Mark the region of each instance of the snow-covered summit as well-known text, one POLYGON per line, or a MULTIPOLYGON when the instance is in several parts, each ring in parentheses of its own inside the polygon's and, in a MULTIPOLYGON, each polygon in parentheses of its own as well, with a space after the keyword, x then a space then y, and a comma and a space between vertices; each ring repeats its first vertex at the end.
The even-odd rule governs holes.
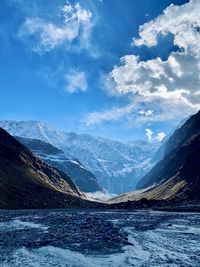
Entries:
POLYGON ((38 139, 49 143, 53 145, 58 144, 65 142, 66 137, 65 134, 46 124, 39 121, 32 120, 26 121, 22 121, 6 120, 4 121, 0 121, 0 127, 4 128, 6 130, 12 135, 17 135, 23 137, 34 139, 38 139))
POLYGON ((115 141, 100 137, 93 136, 86 134, 79 134, 60 131, 46 124, 36 121, 0 121, 0 126, 6 130, 11 134, 15 136, 19 136, 34 139, 38 139, 49 143, 61 149, 66 153, 68 157, 79 159, 84 165, 88 169, 95 175, 102 186, 111 193, 121 193, 127 191, 132 191, 140 178, 149 170, 151 166, 150 161, 158 147, 158 144, 147 144, 147 142, 143 140, 127 142, 123 142, 115 141))

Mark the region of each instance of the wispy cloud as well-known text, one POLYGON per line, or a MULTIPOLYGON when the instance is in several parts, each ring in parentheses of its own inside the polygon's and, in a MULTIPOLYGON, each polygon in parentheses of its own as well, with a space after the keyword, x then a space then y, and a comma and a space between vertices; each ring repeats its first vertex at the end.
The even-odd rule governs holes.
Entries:
POLYGON ((64 78, 66 82, 65 91, 71 93, 76 93, 74 92, 80 91, 85 92, 87 90, 88 86, 87 80, 85 72, 82 71, 72 70, 66 74, 64 78))
POLYGON ((43 54, 63 45, 66 49, 72 46, 73 41, 76 41, 76 49, 78 44, 79 49, 86 48, 89 40, 91 31, 93 26, 92 19, 92 13, 88 10, 84 9, 78 2, 74 6, 68 2, 60 9, 57 15, 57 23, 45 19, 41 17, 27 17, 25 21, 21 26, 18 33, 18 37, 22 40, 26 42, 28 41, 33 51, 38 53, 43 54), (59 19, 60 15, 63 21, 59 24, 59 19))
POLYGON ((123 117, 124 117, 125 114, 131 114, 134 108, 132 104, 130 105, 123 107, 115 107, 111 109, 100 112, 93 112, 89 114, 84 118, 83 122, 88 126, 96 124, 103 122, 110 121, 117 121, 123 117))
MULTIPOLYGON (((174 36, 174 43, 180 50, 170 53, 167 60, 163 60, 159 57, 154 59, 143 61, 136 55, 126 55, 121 58, 120 66, 115 66, 106 79, 106 87, 108 92, 114 96, 127 96, 130 102, 129 106, 120 108, 114 108, 100 112, 94 112, 87 117, 87 121, 90 124, 106 120, 113 120, 132 117, 134 122, 138 120, 142 123, 158 121, 163 122, 177 119, 181 119, 200 109, 200 41, 200 21, 199 16, 200 4, 200 0, 191 0, 190 2, 181 6, 170 5, 163 13, 155 19, 141 26, 139 30, 140 39, 133 39, 134 45, 139 46, 145 45, 150 48, 158 44, 158 37, 160 34, 166 36, 170 33, 174 36), (145 109, 141 109, 144 105, 145 109)), ((159 134, 158 139, 162 138, 165 134, 159 134)))

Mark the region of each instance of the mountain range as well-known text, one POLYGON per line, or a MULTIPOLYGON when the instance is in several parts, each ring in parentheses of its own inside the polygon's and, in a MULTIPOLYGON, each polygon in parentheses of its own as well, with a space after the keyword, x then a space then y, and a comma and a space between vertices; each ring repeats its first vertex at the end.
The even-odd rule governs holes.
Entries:
MULTIPOLYGON (((10 133, 11 135, 26 138, 40 140, 50 144, 63 151, 65 155, 69 160, 74 161, 74 159, 78 159, 83 167, 90 172, 90 178, 92 175, 97 178, 97 180, 100 187, 111 193, 117 194, 134 190, 140 178, 150 170, 154 163, 152 159, 160 144, 161 143, 150 143, 143 140, 138 140, 130 142, 123 142, 115 141, 104 138, 93 136, 86 134, 78 134, 70 132, 63 132, 53 128, 46 124, 35 121, 0 121, 0 126, 10 133)), ((57 166, 66 171, 67 163, 65 160, 65 167, 57 166)))
POLYGON ((162 157, 138 183, 136 191, 125 193, 108 200, 106 204, 89 201, 86 196, 79 188, 80 186, 96 187, 103 192, 96 179, 93 175, 89 173, 84 177, 87 171, 83 165, 77 160, 72 160, 66 157, 66 154, 61 149, 43 141, 21 137, 15 138, 0 127, 0 208, 8 209, 31 208, 54 208, 81 207, 124 208, 132 207, 143 208, 148 206, 152 207, 156 205, 175 205, 178 203, 186 206, 190 203, 196 204, 200 203, 200 193, 199 195, 200 184, 200 111, 192 116, 179 128, 177 128, 170 138, 165 142, 162 148, 162 157), (80 170, 84 170, 84 174, 76 175, 80 170), (63 166, 69 164, 66 170, 62 171, 63 166), (70 178, 69 171, 71 167, 71 175, 74 181, 70 178), (80 183, 79 187, 73 182, 80 183), (73 164, 78 167, 73 169, 73 164), (30 150, 34 151, 34 155, 30 150), (91 179, 91 184, 88 183, 91 179))

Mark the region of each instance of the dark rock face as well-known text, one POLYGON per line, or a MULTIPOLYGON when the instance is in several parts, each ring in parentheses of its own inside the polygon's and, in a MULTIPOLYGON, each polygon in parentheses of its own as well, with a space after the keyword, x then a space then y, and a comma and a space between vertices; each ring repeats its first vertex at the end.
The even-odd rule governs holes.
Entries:
POLYGON ((199 188, 200 190, 200 111, 197 114, 193 116, 179 129, 178 128, 165 145, 165 151, 163 160, 157 163, 148 174, 144 176, 142 180, 138 184, 138 189, 147 187, 153 184, 157 184, 157 187, 149 191, 145 196, 153 197, 166 198, 195 199, 200 199, 199 188))
POLYGON ((78 206, 83 205, 84 200, 81 199, 83 195, 72 181, 69 176, 45 163, 33 154, 23 145, 5 131, 0 128, 0 208, 12 209, 23 208, 31 208, 64 207, 78 206))
POLYGON ((80 189, 81 191, 86 192, 94 192, 98 191, 103 192, 103 188, 99 185, 97 180, 95 176, 90 171, 85 168, 81 162, 76 159, 72 160, 67 157, 63 151, 50 144, 40 140, 21 137, 15 137, 35 154, 48 164, 64 172, 70 176, 70 177, 74 182, 80 189))

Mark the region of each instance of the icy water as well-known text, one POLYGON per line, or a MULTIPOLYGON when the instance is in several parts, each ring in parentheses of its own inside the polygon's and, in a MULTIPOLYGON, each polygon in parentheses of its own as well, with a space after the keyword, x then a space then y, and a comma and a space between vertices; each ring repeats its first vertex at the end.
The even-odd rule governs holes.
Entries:
POLYGON ((31 266, 36 267, 49 267, 53 266, 60 267, 68 266, 73 267, 90 267, 109 266, 113 267, 126 266, 180 266, 184 267, 191 266, 200 266, 200 214, 188 213, 176 213, 145 211, 137 211, 133 212, 121 211, 68 210, 48 210, 46 211, 0 211, 0 266, 4 267, 11 266, 27 267, 31 266))

